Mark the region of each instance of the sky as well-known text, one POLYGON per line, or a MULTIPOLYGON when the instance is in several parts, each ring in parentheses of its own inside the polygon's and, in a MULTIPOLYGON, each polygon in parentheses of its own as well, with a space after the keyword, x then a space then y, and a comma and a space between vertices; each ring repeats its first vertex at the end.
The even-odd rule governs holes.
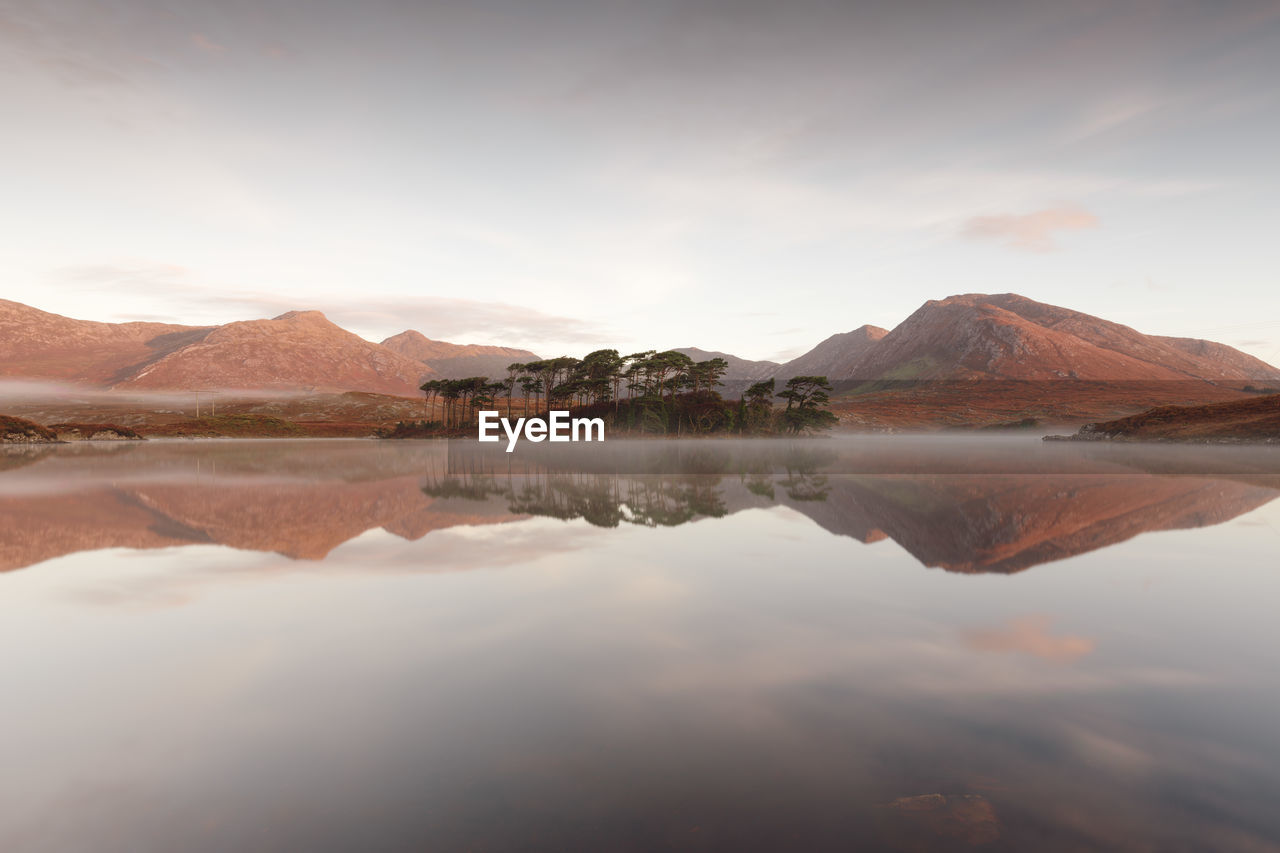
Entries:
POLYGON ((779 361, 866 323, 892 328, 927 300, 968 292, 1014 292, 1130 325, 1144 332, 1215 339, 1280 363, 1280 2, 886 2, 641 0, 413 2, 120 2, 0 0, 0 297, 81 319, 222 323, 309 308, 374 341, 412 327, 435 339, 525 347, 543 355, 690 346, 779 361))

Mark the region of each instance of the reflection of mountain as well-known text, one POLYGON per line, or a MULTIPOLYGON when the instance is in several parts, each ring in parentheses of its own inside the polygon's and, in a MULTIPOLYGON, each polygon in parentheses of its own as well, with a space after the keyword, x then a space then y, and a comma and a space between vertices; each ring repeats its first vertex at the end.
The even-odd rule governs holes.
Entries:
POLYGON ((139 462, 138 457, 104 453, 97 459, 105 482, 73 483, 70 490, 55 490, 56 483, 31 478, 17 494, 0 493, 0 571, 18 568, 80 551, 120 547, 145 549, 197 544, 217 544, 235 548, 278 553, 296 559, 322 559, 334 548, 376 527, 414 541, 437 529, 516 520, 503 503, 430 498, 422 492, 419 476, 387 476, 380 459, 370 458, 365 472, 374 478, 354 481, 339 478, 358 473, 339 464, 328 479, 307 480, 298 476, 290 453, 283 453, 276 468, 263 470, 248 457, 215 453, 226 473, 220 476, 207 468, 172 471, 177 449, 170 446, 128 475, 120 463, 139 462))
POLYGON ((587 459, 567 470, 560 452, 516 457, 480 451, 475 444, 388 445, 356 442, 204 445, 158 444, 120 452, 59 449, 6 472, 0 480, 0 570, 18 568, 79 551, 116 547, 154 548, 206 543, 281 554, 297 559, 323 559, 333 548, 374 528, 414 541, 435 530, 539 516, 585 520, 598 527, 673 526, 753 508, 787 505, 831 533, 869 543, 890 537, 922 563, 952 571, 1009 573, 1125 541, 1139 533, 1215 525, 1263 505, 1280 494, 1280 476, 1250 470, 1239 455, 1196 456, 1185 452, 1177 461, 1185 474, 1162 476, 1172 460, 1145 448, 1128 455, 1077 453, 1022 456, 1008 448, 994 455, 974 451, 936 456, 901 441, 837 452, 821 445, 644 443, 587 459))
POLYGON ((1009 573, 1116 544, 1143 532, 1201 527, 1221 523, 1263 505, 1280 494, 1280 482, 1273 487, 1215 479, 1143 475, 977 476, 834 476, 795 471, 783 475, 666 477, 589 474, 524 475, 512 480, 505 493, 512 511, 564 519, 582 518, 597 526, 614 527, 627 523, 649 526, 671 526, 746 509, 781 504, 803 514, 829 532, 868 543, 891 538, 925 565, 965 573, 1009 573))
POLYGON ((1013 572, 1123 542, 1142 532, 1194 528, 1218 524, 1264 505, 1280 494, 1277 489, 1225 480, 1146 476, 1095 476, 940 478, 852 478, 837 486, 866 516, 843 515, 837 523, 815 517, 826 529, 867 541, 868 526, 893 539, 923 564, 958 572, 1013 572))

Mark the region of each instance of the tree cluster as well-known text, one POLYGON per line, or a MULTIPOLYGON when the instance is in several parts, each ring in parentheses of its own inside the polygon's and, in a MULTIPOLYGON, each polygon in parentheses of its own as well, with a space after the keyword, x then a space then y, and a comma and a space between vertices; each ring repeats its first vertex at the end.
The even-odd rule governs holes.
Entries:
POLYGON ((825 377, 805 376, 789 379, 783 391, 776 392, 774 379, 752 385, 738 401, 725 401, 717 390, 729 365, 720 357, 698 362, 677 351, 644 351, 622 356, 617 349, 601 349, 579 359, 567 356, 509 365, 506 378, 492 382, 488 377, 431 380, 421 385, 431 412, 438 400, 443 428, 457 428, 474 423, 476 412, 505 398, 506 413, 536 417, 564 407, 589 416, 608 416, 615 430, 661 433, 697 433, 734 432, 746 434, 785 432, 796 434, 831 428, 837 418, 825 409, 831 388, 825 377), (778 411, 774 398, 786 400, 786 407, 778 411))

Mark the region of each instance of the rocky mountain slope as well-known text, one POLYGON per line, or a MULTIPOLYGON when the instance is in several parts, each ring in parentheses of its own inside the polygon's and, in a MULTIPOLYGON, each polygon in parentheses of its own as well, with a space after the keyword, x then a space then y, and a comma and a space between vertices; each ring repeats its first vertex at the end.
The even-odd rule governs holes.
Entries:
POLYGON ((778 374, 781 378, 803 375, 813 375, 826 376, 833 381, 852 377, 854 368, 889 331, 882 328, 865 325, 850 332, 833 335, 808 352, 780 366, 778 374))
POLYGON ((0 299, 0 376, 33 380, 55 380, 120 391, 265 390, 316 391, 357 390, 418 397, 421 381, 435 375, 431 368, 338 327, 317 311, 290 312, 275 318, 204 327, 142 322, 114 324, 72 319, 0 299))
POLYGON ((781 381, 796 375, 823 375, 833 382, 856 380, 1077 380, 1157 382, 1180 381, 1238 382, 1280 380, 1279 369, 1226 345, 1204 340, 1146 335, 1131 328, 1087 314, 1039 302, 1014 294, 965 294, 927 302, 891 331, 865 325, 852 331, 831 336, 810 351, 786 363, 754 362, 728 355, 692 349, 679 350, 699 359, 720 355, 732 364, 727 379, 764 379, 774 375, 781 381))
POLYGON ((476 376, 503 377, 507 372, 507 366, 513 363, 523 363, 540 360, 539 356, 528 350, 492 345, 462 345, 433 340, 414 330, 407 330, 380 342, 382 346, 408 358, 424 363, 440 377, 454 379, 476 376))
POLYGON ((189 343, 200 340, 214 328, 148 322, 108 323, 77 320, 42 311, 17 302, 0 299, 0 377, 66 381, 100 386, 110 384, 143 369, 149 364, 189 343))
POLYGON ((258 390, 360 390, 404 396, 417 396, 419 384, 434 373, 428 367, 338 327, 317 311, 289 312, 272 319, 235 322, 214 328, 200 339, 180 347, 112 385, 116 390, 159 390, 208 388, 258 390))
POLYGON ((1280 370, 1230 347, 1205 341, 1144 335, 1131 328, 1075 311, 1041 303, 1013 294, 969 294, 928 302, 887 334, 850 368, 852 379, 984 379, 1051 380, 1057 379, 1166 381, 1196 379, 1213 381, 1280 380, 1280 370))

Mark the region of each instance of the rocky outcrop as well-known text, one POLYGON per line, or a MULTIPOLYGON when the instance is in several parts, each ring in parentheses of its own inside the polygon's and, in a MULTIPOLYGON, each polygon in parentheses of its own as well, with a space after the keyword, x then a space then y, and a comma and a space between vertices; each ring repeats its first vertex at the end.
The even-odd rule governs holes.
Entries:
POLYGON ((0 414, 0 444, 35 444, 54 443, 58 441, 57 435, 50 429, 32 421, 0 414))
POLYGON ((59 441, 67 442, 80 441, 141 441, 146 439, 131 428, 115 424, 101 423, 58 423, 50 425, 49 429, 55 433, 59 441))
POLYGON ((971 793, 944 794, 933 793, 899 798, 882 806, 888 837, 884 840, 888 849, 969 849, 985 846, 998 840, 1001 835, 1000 824, 994 809, 984 795, 971 793))

